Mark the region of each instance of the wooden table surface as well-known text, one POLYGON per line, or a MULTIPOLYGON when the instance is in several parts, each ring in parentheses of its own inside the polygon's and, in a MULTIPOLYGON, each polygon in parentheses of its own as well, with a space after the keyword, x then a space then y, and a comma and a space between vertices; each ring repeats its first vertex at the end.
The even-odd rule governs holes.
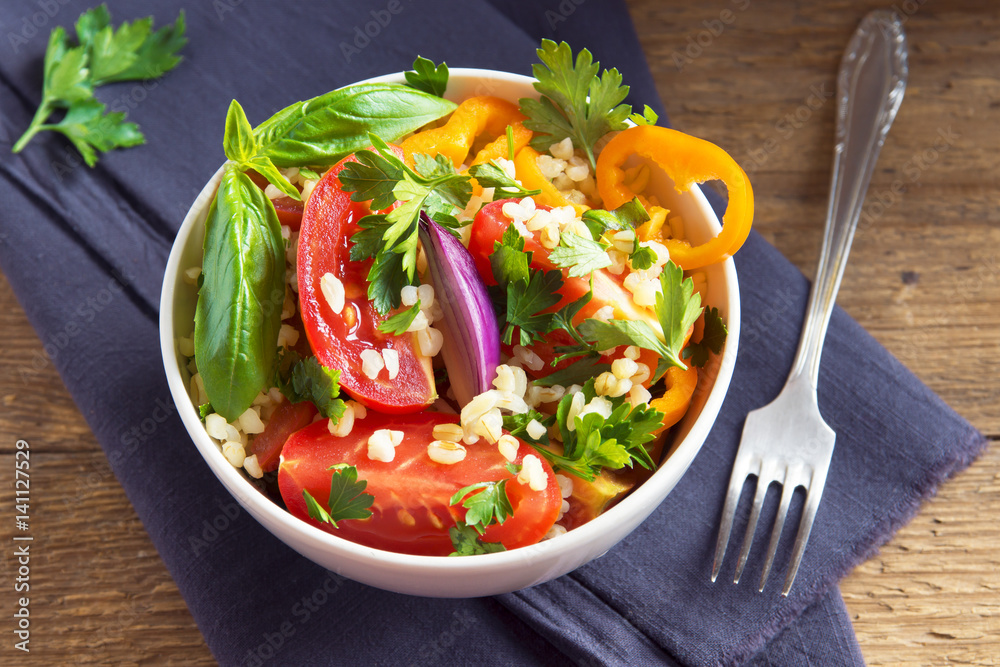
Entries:
MULTIPOLYGON (((910 43, 910 78, 905 100, 880 157, 838 302, 949 404, 995 441, 1000 437, 1000 212, 997 205, 1000 152, 1000 14, 995 2, 898 1, 910 43)), ((32 664, 212 664, 212 657, 161 561, 5 281, 0 278, 0 454, 5 472, 13 469, 13 443, 20 437, 32 442, 33 497, 32 654, 15 654, 6 620, 0 662, 31 657, 32 664), (26 383, 18 371, 26 362, 40 368, 26 383)), ((674 126, 724 146, 750 173, 756 196, 756 228, 810 276, 818 254, 828 186, 834 110, 830 98, 840 54, 860 18, 880 3, 856 0, 822 3, 752 0, 669 3, 659 0, 633 0, 628 4, 674 126)), ((866 660, 873 665, 999 664, 1000 657, 1000 453, 995 448, 948 482, 880 552, 840 584, 866 660)), ((11 582, 15 565, 5 548, 0 565, 1 580, 11 582)), ((9 508, 12 484, 4 482, 0 498, 9 508)), ((2 604, 5 617, 14 604, 2 604)))

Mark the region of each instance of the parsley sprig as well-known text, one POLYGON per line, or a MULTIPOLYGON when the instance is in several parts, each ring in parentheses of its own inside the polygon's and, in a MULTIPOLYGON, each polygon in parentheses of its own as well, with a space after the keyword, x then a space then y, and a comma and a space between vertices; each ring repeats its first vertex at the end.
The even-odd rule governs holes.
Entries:
POLYGON ((421 302, 419 299, 413 306, 401 310, 385 320, 377 327, 380 332, 399 336, 406 332, 420 311, 421 302))
MULTIPOLYGON (((512 515, 513 511, 507 492, 506 487, 511 477, 500 480, 479 482, 462 488, 454 494, 449 501, 450 505, 460 505, 467 510, 464 522, 466 526, 473 527, 481 536, 487 527, 495 523, 502 524, 512 515)), ((507 469, 512 475, 519 473, 520 467, 507 463, 507 469)))
POLYGON ((530 268, 532 253, 524 251, 525 241, 512 224, 505 231, 490 257, 492 272, 499 285, 495 289, 504 305, 506 323, 500 336, 505 344, 512 344, 516 331, 520 345, 528 345, 541 338, 549 329, 553 316, 545 311, 558 303, 561 298, 558 292, 563 286, 561 272, 557 270, 543 271, 530 268))
POLYGON ((626 202, 617 208, 611 210, 589 209, 582 214, 582 220, 591 230, 595 237, 602 235, 606 231, 635 229, 651 218, 638 198, 634 197, 631 201, 626 202))
MULTIPOLYGON (((622 230, 633 230, 651 218, 637 197, 613 210, 590 209, 582 214, 582 221, 590 233, 589 237, 568 231, 561 234, 558 246, 551 251, 550 258, 555 265, 569 270, 568 275, 572 277, 584 276, 598 269, 610 266, 612 262, 606 251, 612 246, 605 238, 606 233, 622 230)), ((651 248, 641 245, 637 236, 628 255, 632 269, 649 269, 655 263, 656 255, 651 248)))
POLYGON ((533 147, 543 150, 567 137, 571 138, 575 147, 585 150, 592 167, 596 168, 593 145, 608 132, 625 129, 632 108, 623 102, 630 88, 622 85, 622 78, 617 69, 605 70, 598 77, 600 62, 594 62, 591 53, 586 49, 581 50, 574 60, 571 48, 566 42, 558 44, 546 38, 536 52, 542 63, 533 65, 533 74, 537 81, 533 86, 542 95, 539 100, 528 98, 519 100, 522 111, 529 117, 523 124, 536 133, 531 142, 533 147))
POLYGON ((352 236, 351 261, 360 261, 370 257, 374 259, 368 275, 368 296, 382 315, 401 305, 400 294, 402 287, 413 283, 415 278, 420 211, 424 209, 432 219, 447 226, 454 226, 453 210, 464 209, 471 196, 471 184, 468 176, 457 174, 446 158, 439 160, 422 159, 419 163, 426 173, 413 170, 394 154, 387 143, 372 133, 370 138, 374 150, 362 150, 355 154, 357 161, 347 163, 339 176, 344 192, 350 192, 353 201, 370 203, 371 210, 383 210, 400 201, 399 206, 386 214, 374 214, 363 217, 357 224, 363 229, 352 236))
POLYGON ((612 262, 607 252, 609 245, 605 242, 581 236, 573 232, 566 231, 560 235, 559 244, 549 254, 550 260, 557 266, 568 269, 568 276, 573 277, 580 277, 590 274, 596 270, 610 266, 612 262))
POLYGON ((110 14, 103 4, 82 14, 75 25, 79 45, 71 46, 65 29, 60 26, 51 31, 44 61, 43 89, 41 102, 28 128, 15 144, 11 152, 19 153, 38 132, 55 131, 67 137, 82 155, 86 164, 93 167, 98 159, 97 153, 144 143, 145 138, 135 123, 125 121, 125 112, 107 112, 105 105, 94 97, 94 88, 110 82, 156 78, 176 66, 181 60, 177 53, 187 41, 185 35, 185 19, 183 10, 174 24, 152 32, 152 17, 122 23, 116 31, 110 24, 110 14), (47 119, 58 109, 65 109, 65 115, 58 123, 46 123, 47 119))
POLYGON ((413 70, 404 73, 407 86, 442 98, 446 90, 449 78, 449 70, 446 62, 436 66, 431 60, 418 56, 413 63, 413 70))
POLYGON ((314 357, 299 359, 295 352, 287 352, 279 359, 276 377, 276 384, 284 396, 292 403, 311 401, 323 416, 337 422, 346 410, 346 404, 339 396, 339 370, 325 367, 314 357))
MULTIPOLYGON (((654 374, 654 382, 671 366, 687 368, 681 356, 688 330, 702 312, 700 295, 695 293, 692 279, 683 277, 683 270, 672 262, 667 262, 660 275, 660 289, 654 309, 660 329, 642 320, 599 320, 590 318, 575 326, 574 320, 593 295, 592 289, 575 301, 556 311, 551 310, 561 299, 559 292, 564 283, 560 270, 544 271, 530 267, 533 253, 525 251, 525 241, 511 224, 495 244, 490 259, 492 271, 498 285, 492 289, 492 296, 506 322, 500 336, 505 344, 513 343, 516 333, 519 344, 528 345, 555 330, 563 330, 574 339, 575 345, 558 346, 553 364, 575 357, 598 357, 599 351, 632 345, 654 351, 661 357, 654 374)), ((590 227, 593 239, 569 232, 560 236, 560 245, 548 255, 556 265, 567 268, 570 276, 583 276, 609 264, 603 242, 598 240, 605 229, 631 228, 649 218, 640 202, 634 200, 590 222, 601 229, 590 227)), ((651 267, 653 250, 636 245, 632 255, 641 258, 648 251, 648 262, 651 267)), ((569 375, 575 377, 597 363, 592 361, 573 370, 569 375)))
MULTIPOLYGON (((541 190, 527 190, 507 173, 505 169, 494 159, 487 163, 483 163, 470 167, 469 172, 477 181, 482 188, 495 188, 494 200, 507 197, 522 198, 541 194, 541 190)), ((511 136, 508 142, 512 142, 511 136)))
POLYGON ((662 332, 658 332, 644 320, 610 320, 606 322, 594 319, 584 320, 577 328, 580 334, 590 345, 577 348, 559 349, 569 356, 628 345, 633 345, 656 352, 660 357, 653 379, 658 380, 671 365, 687 369, 681 358, 682 350, 689 328, 702 313, 701 296, 693 291, 693 282, 691 278, 684 278, 682 269, 672 262, 668 262, 660 275, 661 292, 656 297, 655 312, 662 332))
MULTIPOLYGON (((507 228, 499 241, 494 243, 494 251, 490 256, 491 268, 498 285, 491 289, 495 301, 501 304, 501 315, 506 323, 500 335, 504 343, 512 344, 516 333, 519 343, 524 346, 542 340, 545 334, 558 329, 566 331, 577 343, 570 356, 578 356, 584 352, 596 353, 597 348, 584 339, 573 324, 573 320, 579 312, 592 298, 592 290, 555 312, 550 311, 561 300, 560 291, 564 284, 560 270, 543 271, 529 267, 533 252, 524 251, 526 241, 512 224, 507 228)), ((566 357, 557 357, 555 363, 566 357)))
POLYGON ((502 543, 484 542, 479 533, 473 528, 459 521, 456 526, 449 529, 449 534, 455 551, 448 556, 466 556, 493 553, 507 551, 502 543))
POLYGON ((341 463, 327 468, 332 471, 330 495, 325 509, 306 489, 302 492, 306 503, 309 516, 317 521, 331 524, 334 528, 338 528, 337 521, 369 518, 372 514, 370 508, 374 501, 374 496, 364 492, 367 486, 367 481, 358 479, 357 467, 341 463))
MULTIPOLYGON (((656 467, 645 446, 655 438, 655 433, 662 424, 663 413, 644 405, 632 407, 625 396, 614 398, 604 397, 611 405, 612 409, 608 418, 594 412, 572 418, 574 428, 570 431, 570 408, 574 399, 574 394, 567 394, 560 401, 556 414, 556 419, 562 438, 564 449, 563 454, 557 454, 544 447, 534 447, 558 471, 563 471, 592 482, 603 468, 618 469, 637 463, 648 470, 656 467)), ((596 381, 592 378, 583 386, 582 392, 585 400, 588 404, 597 394, 594 387, 596 381)))
POLYGON ((693 365, 701 368, 707 363, 710 353, 720 354, 728 333, 727 328, 717 308, 713 307, 706 310, 704 314, 704 327, 702 336, 700 341, 696 343, 690 343, 684 350, 682 354, 683 358, 693 365))

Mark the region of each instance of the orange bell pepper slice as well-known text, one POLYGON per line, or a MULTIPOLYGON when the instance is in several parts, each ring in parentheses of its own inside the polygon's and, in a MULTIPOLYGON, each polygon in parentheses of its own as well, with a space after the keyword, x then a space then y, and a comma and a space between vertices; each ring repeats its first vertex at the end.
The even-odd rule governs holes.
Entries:
MULTIPOLYGON (((485 150, 502 140, 503 152, 496 157, 506 156, 506 127, 518 125, 525 118, 519 111, 517 105, 502 99, 490 96, 476 96, 468 99, 461 103, 443 126, 418 132, 403 141, 401 145, 408 160, 412 162, 412 155, 419 153, 435 156, 446 155, 457 168, 465 162, 476 138, 485 131, 498 136, 485 150)), ((532 134, 522 126, 520 133, 515 127, 515 142, 527 132, 526 144, 532 134)))
POLYGON ((607 209, 614 209, 631 200, 636 195, 624 183, 625 175, 623 166, 627 159, 634 155, 648 158, 660 166, 673 181, 678 192, 687 191, 693 184, 715 179, 721 180, 727 186, 729 201, 723 220, 723 227, 717 236, 704 243, 693 246, 685 241, 671 238, 660 241, 669 249, 671 260, 685 270, 691 270, 719 262, 733 255, 747 239, 752 223, 754 208, 752 189, 745 173, 728 153, 712 143, 671 129, 655 126, 635 126, 620 132, 604 148, 597 161, 597 178, 598 190, 607 209))
MULTIPOLYGON (((506 130, 493 141, 481 149, 476 155, 471 164, 475 165, 489 162, 495 159, 508 158, 509 154, 506 130)), ((518 121, 510 125, 512 129, 513 147, 514 155, 529 143, 533 135, 532 131, 526 128, 518 121)))
POLYGON ((688 410, 698 382, 698 369, 690 364, 687 369, 672 366, 666 372, 664 379, 667 389, 663 395, 650 401, 650 407, 664 413, 662 430, 668 428, 678 423, 688 410))
POLYGON ((533 197, 536 204, 543 204, 553 207, 572 206, 578 216, 590 207, 573 203, 566 199, 541 171, 537 164, 539 153, 529 146, 525 146, 516 154, 514 162, 516 175, 526 190, 541 190, 541 194, 533 197))

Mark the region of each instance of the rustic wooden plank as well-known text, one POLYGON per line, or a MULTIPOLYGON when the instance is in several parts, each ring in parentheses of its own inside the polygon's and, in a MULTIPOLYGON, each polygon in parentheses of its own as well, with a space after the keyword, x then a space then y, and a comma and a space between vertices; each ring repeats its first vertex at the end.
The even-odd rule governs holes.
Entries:
MULTIPOLYGON (((910 40, 911 75, 905 101, 881 155, 839 299, 841 305, 956 410, 990 435, 1000 436, 1000 268, 1000 213, 995 205, 1000 133, 990 119, 1000 104, 998 17, 990 4, 965 2, 924 4, 904 24, 910 40)), ((750 172, 756 195, 756 228, 809 276, 818 254, 828 186, 833 125, 830 100, 821 104, 815 90, 831 90, 842 49, 860 17, 881 2, 712 2, 680 7, 648 0, 632 0, 630 9, 674 125, 725 146, 750 172), (672 58, 726 8, 747 8, 679 72, 672 58)), ((938 496, 876 556, 847 577, 841 585, 866 659, 871 665, 996 664, 1000 649, 1000 532, 996 520, 1000 506, 1000 455, 993 451, 942 487, 938 496)))
MULTIPOLYGON (((6 279, 0 281, 0 330, 3 336, 3 343, 0 347, 0 436, 0 451, 7 451, 18 437, 43 434, 50 444, 51 450, 71 451, 79 448, 80 441, 94 438, 63 386, 42 343, 31 328, 6 279)), ((58 355, 58 346, 49 348, 58 355)))
POLYGON ((995 447, 970 469, 950 480, 911 523, 904 527, 880 553, 862 565, 840 584, 865 656, 871 665, 890 664, 916 667, 931 664, 996 664, 1000 643, 1000 537, 995 518, 1000 515, 1000 452, 995 447))
MULTIPOLYGON (((61 451, 40 432, 31 438, 29 531, 16 533, 30 536, 30 584, 31 653, 27 656, 13 648, 11 640, 0 645, 0 662, 8 664, 66 665, 77 664, 165 664, 209 665, 215 663, 173 582, 109 467, 101 449, 90 434, 77 442, 75 451, 61 451)), ((13 582, 17 567, 11 547, 0 550, 0 571, 4 581, 13 582)), ((12 483, 0 486, 0 506, 12 508, 15 496, 12 483)), ((4 480, 14 468, 14 455, 6 445, 0 459, 4 480)), ((14 520, 4 521, 0 538, 8 545, 13 544, 14 520)), ((83 419, 68 412, 60 418, 75 429, 83 419)))

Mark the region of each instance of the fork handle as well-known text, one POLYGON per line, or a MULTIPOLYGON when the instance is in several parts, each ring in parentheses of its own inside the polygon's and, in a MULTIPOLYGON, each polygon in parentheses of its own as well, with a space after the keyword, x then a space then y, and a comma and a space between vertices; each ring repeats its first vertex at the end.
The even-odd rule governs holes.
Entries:
POLYGON ((831 186, 823 244, 815 280, 813 284, 798 351, 788 383, 807 377, 813 389, 817 387, 820 358, 828 324, 878 155, 903 98, 908 70, 905 37, 899 17, 893 11, 881 10, 871 13, 862 21, 845 51, 838 74, 836 104, 836 129, 831 186))

